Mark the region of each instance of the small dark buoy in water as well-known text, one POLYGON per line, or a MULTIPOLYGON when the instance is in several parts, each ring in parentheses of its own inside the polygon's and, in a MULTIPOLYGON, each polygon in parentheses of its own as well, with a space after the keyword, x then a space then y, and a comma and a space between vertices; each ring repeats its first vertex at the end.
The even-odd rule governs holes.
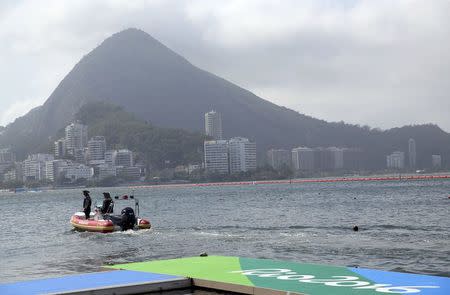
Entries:
POLYGON ((206 257, 209 255, 205 252, 202 252, 202 254, 201 252, 199 256, 202 257, 206 257))
POLYGON ((353 228, 353 231, 358 231, 359 230, 358 226, 355 225, 353 228))
POLYGON ((352 198, 356 200, 356 197, 352 198))

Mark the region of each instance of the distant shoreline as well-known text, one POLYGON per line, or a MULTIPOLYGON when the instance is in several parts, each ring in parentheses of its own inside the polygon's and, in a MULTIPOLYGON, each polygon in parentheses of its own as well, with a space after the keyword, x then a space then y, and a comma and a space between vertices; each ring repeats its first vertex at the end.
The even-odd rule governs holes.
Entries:
POLYGON ((450 180, 450 172, 445 174, 427 174, 421 175, 413 174, 385 175, 365 177, 335 177, 313 178, 300 178, 294 179, 272 180, 246 181, 224 182, 198 183, 182 183, 174 184, 166 183, 162 184, 140 185, 135 186, 133 185, 127 187, 134 188, 143 188, 166 187, 198 187, 221 186, 259 185, 264 184, 288 184, 311 183, 322 183, 345 182, 361 182, 392 181, 404 181, 427 180, 450 180))
MULTIPOLYGON (((347 182, 366 182, 389 181, 414 181, 418 180, 422 181, 433 180, 450 180, 450 172, 444 172, 446 173, 412 174, 391 174, 367 176, 329 177, 307 178, 286 179, 276 180, 267 180, 220 182, 188 183, 172 183, 150 184, 139 184, 129 183, 111 187, 109 188, 122 187, 134 189, 143 188, 172 188, 195 187, 229 186, 256 185, 279 184, 290 184, 313 183, 324 183, 347 182)), ((52 190, 58 190, 81 189, 86 188, 83 186, 73 186, 69 187, 49 187, 21 188, 17 192, 36 192, 52 190)), ((14 193, 14 190, 1 189, 0 192, 7 192, 14 193)), ((90 187, 93 188, 101 188, 99 187, 90 187)))

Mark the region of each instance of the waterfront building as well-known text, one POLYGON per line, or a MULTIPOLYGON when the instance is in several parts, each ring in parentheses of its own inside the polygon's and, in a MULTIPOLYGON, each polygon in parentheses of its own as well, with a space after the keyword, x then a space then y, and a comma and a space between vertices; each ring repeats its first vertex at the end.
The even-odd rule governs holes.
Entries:
POLYGON ((249 139, 241 137, 236 137, 228 140, 229 155, 229 159, 230 163, 229 168, 231 174, 241 172, 251 171, 256 169, 256 142, 250 142, 249 139))
POLYGON ((291 153, 292 157, 292 166, 294 170, 304 170, 309 171, 314 170, 315 166, 314 163, 315 157, 315 153, 314 149, 306 147, 298 147, 293 149, 291 153))
POLYGON ((80 164, 73 163, 73 164, 68 166, 65 170, 65 178, 67 178, 74 182, 80 179, 90 180, 93 177, 94 173, 93 168, 85 165, 84 164, 80 164))
POLYGON ((55 140, 54 147, 54 152, 55 158, 61 158, 65 157, 66 153, 66 145, 65 140, 66 139, 62 138, 56 141, 55 140))
POLYGON ((75 162, 80 163, 86 163, 87 157, 87 148, 77 148, 73 150, 73 155, 75 162))
POLYGON ((221 114, 213 110, 212 111, 205 113, 205 129, 206 135, 211 137, 216 140, 222 140, 223 136, 222 127, 222 119, 221 114))
POLYGON ((10 148, 3 148, 1 149, 0 150, 0 164, 7 164, 14 163, 16 158, 15 159, 15 155, 10 148))
POLYGON ((99 170, 95 174, 99 179, 103 179, 109 177, 117 176, 117 171, 116 166, 107 164, 101 164, 97 166, 94 168, 99 170))
POLYGON ((72 123, 65 128, 65 141, 67 153, 74 155, 76 149, 82 149, 87 146, 88 131, 88 127, 85 125, 75 122, 76 123, 72 123))
POLYGON ((414 139, 410 138, 408 141, 408 160, 409 168, 415 168, 416 166, 416 143, 414 139))
POLYGON ((54 156, 49 154, 32 154, 34 155, 29 155, 27 159, 23 161, 23 180, 25 181, 29 180, 34 181, 40 181, 46 179, 46 162, 54 160, 54 156))
POLYGON ((48 181, 54 182, 55 180, 54 166, 53 164, 54 160, 50 161, 46 161, 45 164, 45 179, 50 180, 48 181))
POLYGON ((116 150, 115 159, 115 165, 117 166, 130 167, 134 166, 133 163, 133 152, 127 149, 122 149, 117 151, 116 150))
POLYGON ((334 170, 335 166, 334 157, 333 153, 327 148, 319 147, 314 149, 314 166, 315 170, 322 171, 329 171, 334 170))
POLYGON ((405 157, 404 152, 396 151, 389 155, 387 157, 387 167, 389 168, 400 169, 404 169, 405 167, 405 157))
POLYGON ((268 163, 271 167, 277 170, 278 170, 284 166, 289 167, 291 166, 291 154, 288 150, 280 149, 270 149, 267 153, 267 157, 268 163))
POLYGON ((65 175, 67 169, 71 164, 72 166, 72 161, 68 160, 59 159, 52 161, 53 171, 53 175, 54 181, 58 181, 66 176, 65 175))
POLYGON ((107 165, 114 166, 116 162, 116 159, 117 151, 113 150, 107 150, 105 153, 105 162, 107 165))
POLYGON ((208 173, 212 173, 227 174, 229 173, 229 163, 228 146, 228 142, 225 140, 215 140, 211 141, 204 141, 204 154, 205 168, 208 173))
POLYGON ((116 169, 117 176, 130 180, 136 180, 140 178, 141 172, 140 168, 138 167, 132 167, 128 166, 128 167, 121 166, 117 166, 116 169))
POLYGON ((331 158, 331 162, 330 165, 333 170, 337 170, 345 168, 344 167, 344 148, 332 147, 328 147, 326 150, 327 154, 328 152, 331 158))
POLYGON ((442 165, 442 160, 441 155, 432 155, 432 167, 436 169, 440 169, 442 165))
POLYGON ((8 182, 10 182, 18 180, 17 176, 16 169, 11 169, 3 174, 3 181, 8 182))
POLYGON ((94 161, 105 160, 106 144, 106 140, 104 136, 96 136, 91 138, 88 142, 88 156, 89 162, 94 161))

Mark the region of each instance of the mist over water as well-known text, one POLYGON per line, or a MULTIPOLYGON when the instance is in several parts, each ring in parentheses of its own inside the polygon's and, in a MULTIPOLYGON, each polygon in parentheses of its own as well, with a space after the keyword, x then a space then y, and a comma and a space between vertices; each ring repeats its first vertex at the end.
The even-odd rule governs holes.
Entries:
MULTIPOLYGON (((83 198, 80 190, 60 190, 32 193, 0 193, 0 206, 2 210, 0 244, 0 282, 9 282, 83 272, 98 271, 102 265, 189 256, 196 256, 203 251, 209 254, 288 260, 299 262, 364 267, 388 270, 450 276, 450 181, 321 183, 309 183, 285 185, 256 185, 244 186, 171 188, 163 187, 135 189, 134 194, 141 202, 141 216, 149 218, 153 226, 151 230, 120 232, 105 234, 73 231, 69 221, 72 214, 81 209, 83 198), (358 225, 359 232, 352 231, 353 225, 358 225)), ((102 201, 102 191, 110 191, 112 195, 130 194, 132 190, 125 188, 90 189, 94 201, 102 201)), ((116 202, 115 211, 119 212, 126 203, 116 202)))

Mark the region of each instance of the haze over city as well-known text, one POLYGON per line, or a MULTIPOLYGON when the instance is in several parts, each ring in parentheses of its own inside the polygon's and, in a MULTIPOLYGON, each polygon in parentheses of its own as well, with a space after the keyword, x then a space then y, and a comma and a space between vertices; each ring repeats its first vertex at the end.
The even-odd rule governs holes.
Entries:
POLYGON ((136 27, 145 31, 199 67, 225 78, 272 102, 321 119, 386 128, 411 124, 430 123, 437 124, 446 131, 450 131, 449 100, 450 54, 450 1, 341 1, 337 3, 328 1, 284 1, 281 7, 278 1, 136 1, 132 2, 108 1, 1 1, 0 6, 0 78, 3 82, 0 91, 0 125, 6 125, 45 101, 63 78, 83 56, 110 35, 128 27, 136 27))

